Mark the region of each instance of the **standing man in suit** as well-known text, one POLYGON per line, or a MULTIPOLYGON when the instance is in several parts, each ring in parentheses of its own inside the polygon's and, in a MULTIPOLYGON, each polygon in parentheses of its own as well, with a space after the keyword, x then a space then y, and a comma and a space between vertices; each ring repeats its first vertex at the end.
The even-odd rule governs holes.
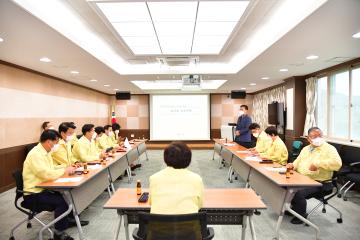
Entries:
POLYGON ((237 143, 247 148, 251 148, 255 147, 255 143, 251 141, 251 132, 249 129, 250 124, 251 126, 252 120, 248 114, 248 106, 246 105, 241 105, 240 108, 238 121, 237 122, 235 136, 236 134, 235 140, 237 143))

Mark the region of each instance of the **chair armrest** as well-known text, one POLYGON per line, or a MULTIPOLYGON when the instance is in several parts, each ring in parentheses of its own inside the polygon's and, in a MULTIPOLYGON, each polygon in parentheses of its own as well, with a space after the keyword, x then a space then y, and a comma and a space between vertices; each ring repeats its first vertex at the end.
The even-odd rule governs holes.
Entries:
POLYGON ((144 240, 142 238, 138 236, 138 234, 139 228, 135 228, 133 231, 132 235, 135 240, 144 240))
POLYGON ((208 235, 207 236, 202 239, 204 240, 210 240, 214 238, 214 229, 212 227, 208 227, 207 229, 208 231, 208 235))
POLYGON ((349 166, 354 167, 354 166, 358 166, 359 165, 360 167, 360 162, 354 162, 350 164, 349 165, 349 166))

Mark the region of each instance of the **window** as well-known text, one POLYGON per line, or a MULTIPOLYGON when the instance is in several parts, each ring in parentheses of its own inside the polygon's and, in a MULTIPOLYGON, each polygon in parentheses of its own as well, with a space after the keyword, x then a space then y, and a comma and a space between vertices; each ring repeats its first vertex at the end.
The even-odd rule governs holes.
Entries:
POLYGON ((352 140, 359 141, 360 139, 360 90, 359 92, 360 86, 360 68, 356 68, 358 69, 353 69, 351 73, 351 125, 351 134, 350 139, 352 140))
POLYGON ((330 77, 330 121, 330 127, 329 131, 331 137, 345 139, 349 138, 349 71, 337 73, 330 77))
POLYGON ((335 140, 340 140, 350 142, 355 142, 360 143, 360 67, 358 66, 344 70, 328 74, 329 75, 318 78, 316 90, 317 92, 317 101, 315 114, 317 126, 323 130, 324 134, 328 139, 335 140))
POLYGON ((317 86, 317 103, 316 112, 317 126, 323 131, 324 135, 327 135, 327 108, 328 104, 327 97, 328 96, 327 89, 327 85, 328 79, 327 77, 323 77, 318 79, 317 86))

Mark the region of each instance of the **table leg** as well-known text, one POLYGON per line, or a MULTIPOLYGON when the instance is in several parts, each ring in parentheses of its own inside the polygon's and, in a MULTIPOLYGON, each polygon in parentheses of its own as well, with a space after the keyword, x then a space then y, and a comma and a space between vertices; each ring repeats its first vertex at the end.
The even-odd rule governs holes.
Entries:
POLYGON ((250 215, 249 218, 249 222, 252 238, 254 240, 256 240, 256 236, 253 220, 253 215, 250 215))
POLYGON ((275 236, 273 239, 279 240, 279 233, 281 224, 283 219, 283 215, 280 215, 279 217, 276 225, 275 236))
POLYGON ((128 221, 128 217, 126 214, 122 216, 124 216, 124 226, 125 230, 126 240, 130 240, 129 235, 129 228, 128 221))
POLYGON ((242 228, 241 240, 245 240, 246 230, 247 226, 248 216, 244 215, 243 217, 242 228))
POLYGON ((118 215, 118 221, 116 229, 115 234, 114 240, 117 240, 120 232, 121 224, 122 220, 122 216, 119 212, 118 215))
MULTIPOLYGON (((77 227, 79 235, 79 239, 81 240, 85 240, 85 238, 81 225, 79 217, 77 212, 75 208, 76 207, 74 207, 72 208, 74 217, 77 227)), ((74 206, 73 200, 72 201, 71 193, 67 191, 65 191, 63 195, 64 195, 64 197, 67 201, 67 202, 72 204, 74 206)))
POLYGON ((289 207, 288 203, 285 207, 287 211, 288 211, 293 215, 302 221, 315 229, 316 233, 316 239, 319 239, 319 235, 320 231, 318 227, 314 224, 299 214, 297 213, 289 207))

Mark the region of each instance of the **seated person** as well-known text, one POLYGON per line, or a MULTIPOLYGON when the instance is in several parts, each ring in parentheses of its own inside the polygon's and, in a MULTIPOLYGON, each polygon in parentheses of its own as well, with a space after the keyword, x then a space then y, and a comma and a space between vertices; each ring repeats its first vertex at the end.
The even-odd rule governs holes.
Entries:
POLYGON ((271 144, 270 146, 265 153, 260 154, 260 157, 264 159, 268 159, 273 161, 282 165, 286 165, 288 158, 288 151, 286 146, 279 136, 276 127, 272 126, 269 127, 265 129, 265 133, 271 138, 271 144))
POLYGON ((191 159, 191 151, 186 144, 179 142, 173 142, 164 149, 164 159, 167 167, 151 176, 150 177, 150 183, 149 187, 150 197, 151 213, 158 214, 182 214, 197 213, 202 206, 204 186, 201 177, 197 174, 185 169, 190 165, 191 159))
POLYGON ((52 157, 56 166, 57 167, 55 168, 72 166, 74 162, 72 158, 72 155, 71 142, 73 138, 73 134, 72 129, 70 126, 71 124, 67 122, 64 122, 59 125, 59 132, 61 136, 61 138, 59 141, 59 146, 57 150, 53 152, 52 153, 52 157))
POLYGON ((272 141, 270 137, 268 137, 266 133, 261 129, 259 124, 255 123, 251 123, 253 124, 250 124, 249 128, 255 138, 257 139, 255 148, 251 148, 250 150, 256 153, 263 154, 270 148, 272 141))
MULTIPOLYGON (((334 171, 338 171, 342 165, 341 159, 335 147, 325 142, 322 136, 322 132, 318 127, 313 127, 308 130, 308 140, 310 144, 302 149, 296 160, 292 163, 287 164, 287 167, 291 168, 303 175, 310 177, 312 179, 322 183, 322 187, 303 188, 296 193, 291 203, 293 210, 304 217, 306 217, 306 210, 307 204, 306 200, 316 196, 316 193, 331 190, 333 187, 331 181, 334 171)), ((303 222, 295 217, 290 222, 294 224, 300 224, 303 222)))
POLYGON ((112 147, 117 148, 119 146, 118 142, 115 138, 115 135, 113 131, 112 130, 112 126, 110 125, 105 125, 104 127, 105 133, 107 137, 107 144, 112 147))
POLYGON ((116 143, 120 144, 120 140, 119 135, 120 125, 117 123, 113 123, 112 125, 112 129, 114 132, 114 136, 112 138, 114 143, 116 143))
MULTIPOLYGON (((58 145, 59 135, 55 130, 44 130, 40 137, 40 143, 29 152, 26 158, 23 166, 23 170, 24 200, 30 204, 34 204, 51 206, 54 210, 54 216, 55 218, 61 215, 68 209, 68 205, 61 194, 58 192, 49 191, 35 187, 39 184, 46 181, 54 180, 66 174, 73 174, 75 170, 72 166, 58 169, 55 168, 51 154, 52 151, 56 149, 58 145)), ((69 236, 64 232, 69 226, 69 220, 67 216, 54 224, 55 228, 54 234, 55 239, 61 239, 72 240, 73 238, 69 236)))
POLYGON ((95 139, 95 143, 98 150, 98 151, 102 151, 107 149, 111 147, 112 146, 108 145, 107 138, 107 134, 106 136, 105 131, 103 127, 101 126, 99 126, 95 128, 95 131, 97 135, 95 139))
POLYGON ((73 146, 78 140, 76 133, 76 126, 74 122, 68 122, 69 127, 69 131, 73 136, 71 140, 71 145, 73 148, 73 146))
POLYGON ((72 161, 79 162, 88 162, 97 160, 102 159, 105 155, 105 153, 101 151, 98 151, 95 142, 96 135, 93 124, 86 124, 82 127, 82 131, 83 135, 75 144, 72 150, 74 160, 72 161))
POLYGON ((41 127, 42 131, 49 130, 50 129, 55 130, 54 126, 48 121, 46 121, 42 123, 41 127))

